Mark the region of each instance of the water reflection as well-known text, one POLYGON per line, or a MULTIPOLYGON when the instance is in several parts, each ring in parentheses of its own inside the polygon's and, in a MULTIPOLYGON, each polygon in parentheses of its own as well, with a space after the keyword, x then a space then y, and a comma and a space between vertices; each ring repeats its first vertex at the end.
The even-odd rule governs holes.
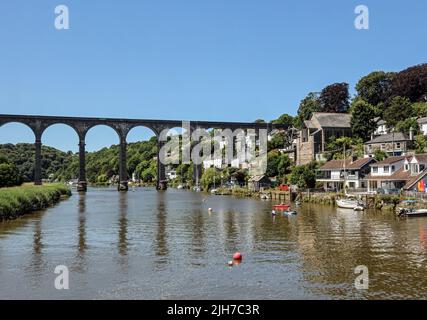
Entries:
POLYGON ((1 279, 0 297, 28 297, 35 284, 47 299, 52 297, 52 266, 69 263, 80 289, 69 293, 70 297, 77 298, 236 298, 246 299, 273 298, 285 299, 290 298, 427 298, 427 218, 397 220, 393 214, 372 212, 360 213, 338 210, 320 205, 299 207, 297 216, 271 215, 271 202, 213 196, 171 189, 165 192, 143 189, 127 193, 104 190, 90 190, 87 194, 76 195, 43 213, 25 217, 20 220, 0 225, 1 279), (360 264, 369 268, 370 288, 366 292, 354 289, 354 270, 360 264), (245 255, 242 264, 235 268, 227 268, 226 263, 235 250, 245 255), (25 270, 24 280, 17 284, 15 276, 25 270), (214 209, 212 213, 207 212, 208 206, 214 209))
POLYGON ((118 243, 119 251, 120 255, 124 256, 127 255, 128 249, 127 229, 128 223, 127 217, 128 201, 128 194, 125 192, 120 192, 119 197, 119 236, 118 243))
POLYGON ((160 257, 160 259, 156 259, 156 263, 160 266, 167 263, 168 259, 167 257, 169 253, 168 245, 167 224, 167 217, 166 196, 166 192, 158 192, 156 196, 157 204, 155 216, 156 222, 155 246, 155 252, 156 256, 160 257))
POLYGON ((86 193, 79 193, 78 212, 78 253, 80 257, 83 257, 85 252, 87 248, 86 241, 86 214, 87 216, 86 209, 86 193))
POLYGON ((85 192, 81 192, 75 197, 78 197, 77 212, 77 250, 75 260, 74 258, 75 264, 75 270, 79 272, 84 272, 87 268, 86 253, 87 247, 88 249, 87 243, 87 239, 86 222, 88 213, 86 209, 86 198, 87 196, 85 192))

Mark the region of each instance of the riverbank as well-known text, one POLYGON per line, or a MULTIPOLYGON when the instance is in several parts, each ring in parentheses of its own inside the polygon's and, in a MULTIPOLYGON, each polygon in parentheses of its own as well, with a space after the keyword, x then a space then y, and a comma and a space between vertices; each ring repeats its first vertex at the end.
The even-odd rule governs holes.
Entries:
POLYGON ((251 191, 245 188, 220 188, 216 189, 216 195, 230 195, 240 197, 260 198, 260 193, 258 192, 251 191))
MULTIPOLYGON (((362 199, 367 208, 386 211, 394 211, 398 205, 405 207, 405 205, 400 205, 400 202, 407 199, 407 197, 400 195, 391 195, 372 194, 368 195, 360 195, 361 201, 362 199)), ((329 193, 313 192, 300 192, 296 199, 302 203, 321 204, 335 206, 336 204, 335 200, 346 196, 342 193, 335 193, 327 192, 329 193)), ((423 208, 424 204, 421 203, 417 205, 423 208)))
POLYGON ((43 186, 25 185, 19 187, 5 188, 0 188, 0 221, 14 219, 18 217, 34 211, 45 209, 59 202, 62 198, 71 196, 71 191, 67 186, 60 184, 48 184, 43 186))

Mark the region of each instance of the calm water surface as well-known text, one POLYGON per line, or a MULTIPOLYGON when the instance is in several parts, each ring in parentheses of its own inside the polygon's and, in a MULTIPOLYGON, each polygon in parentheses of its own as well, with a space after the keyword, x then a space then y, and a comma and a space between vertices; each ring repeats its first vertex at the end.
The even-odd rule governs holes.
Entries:
POLYGON ((71 198, 43 212, 32 214, 17 220, 0 224, 0 298, 98 299, 332 299, 427 298, 427 218, 397 219, 391 214, 370 212, 362 213, 313 205, 299 208, 297 217, 271 216, 271 202, 212 195, 170 189, 164 193, 148 188, 141 188, 134 192, 120 193, 112 189, 90 189, 86 195, 73 194, 71 198), (365 264, 369 269, 370 285, 368 290, 361 291, 354 288, 354 267, 365 264), (67 265, 70 271, 70 289, 58 291, 54 287, 56 265, 67 265), (236 250, 244 254, 243 264, 230 268, 226 265, 236 250), (209 214, 208 207, 214 208, 209 214))

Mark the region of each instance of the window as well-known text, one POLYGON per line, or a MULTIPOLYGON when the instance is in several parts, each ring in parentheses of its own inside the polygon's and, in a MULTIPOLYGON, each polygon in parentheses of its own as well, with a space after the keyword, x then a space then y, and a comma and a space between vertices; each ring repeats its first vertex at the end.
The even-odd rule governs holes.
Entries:
POLYGON ((384 172, 385 173, 389 173, 389 166, 384 166, 384 170, 383 168, 384 172))
POLYGON ((386 149, 386 145, 385 144, 381 144, 381 148, 382 150, 386 149))
POLYGON ((396 149, 401 149, 401 143, 399 142, 397 143, 396 144, 396 149))
POLYGON ((378 173, 378 167, 374 166, 373 168, 372 166, 372 172, 374 173, 378 173))
POLYGON ((406 171, 410 170, 409 169, 409 164, 405 164, 404 169, 406 171))
POLYGON ((394 172, 395 171, 395 167, 393 164, 391 167, 391 172, 394 172))
POLYGON ((420 172, 425 170, 425 165, 419 165, 419 168, 420 172))

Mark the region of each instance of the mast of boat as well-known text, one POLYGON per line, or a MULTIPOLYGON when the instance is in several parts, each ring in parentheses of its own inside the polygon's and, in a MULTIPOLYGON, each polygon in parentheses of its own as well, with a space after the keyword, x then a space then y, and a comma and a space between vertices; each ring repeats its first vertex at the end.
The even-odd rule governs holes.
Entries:
POLYGON ((344 184, 343 186, 344 190, 344 194, 347 195, 346 192, 346 148, 345 141, 343 145, 344 152, 343 156, 344 160, 343 159, 344 175, 344 184))

